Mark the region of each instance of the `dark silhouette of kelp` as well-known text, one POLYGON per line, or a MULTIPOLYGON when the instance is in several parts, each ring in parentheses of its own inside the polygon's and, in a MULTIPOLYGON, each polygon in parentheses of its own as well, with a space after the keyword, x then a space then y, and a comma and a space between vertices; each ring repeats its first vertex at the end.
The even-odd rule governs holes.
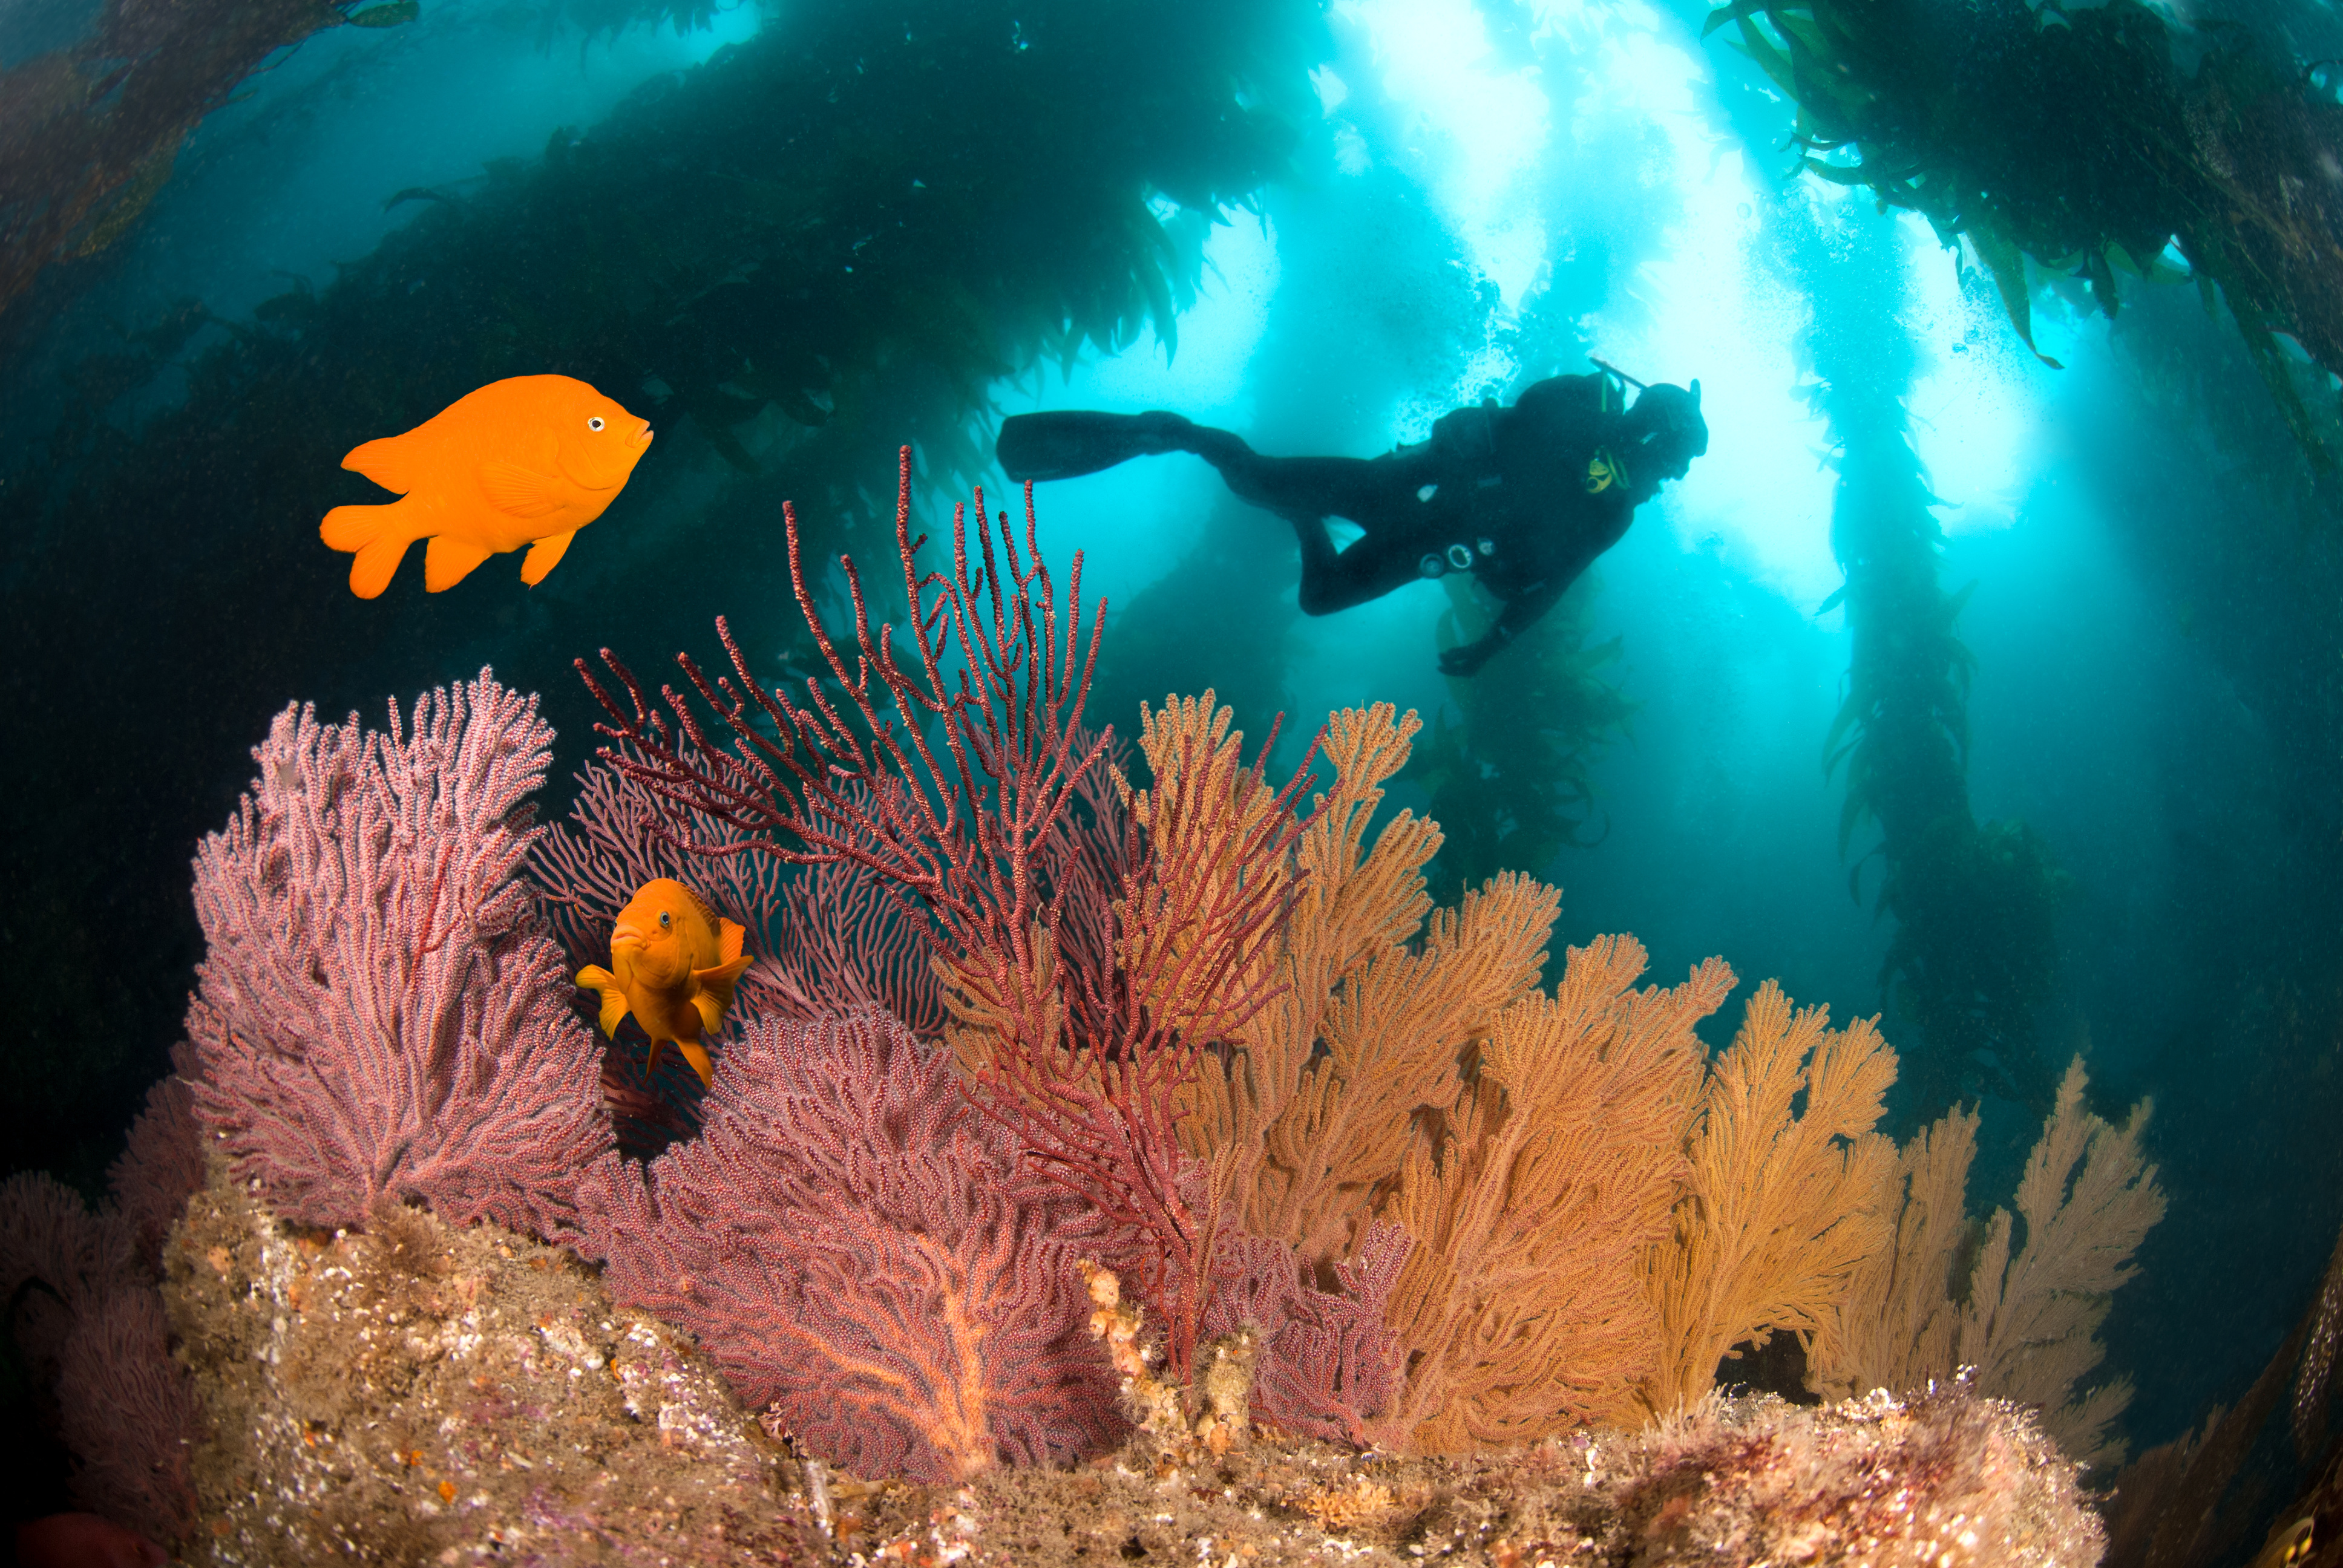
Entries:
POLYGON ((1996 281, 2017 333, 2032 347, 2028 266, 2085 280, 2088 303, 2113 317, 2119 304, 2118 273, 2139 279, 2194 277, 2210 304, 2216 285, 2298 441, 2323 473, 2336 472, 2332 434, 2303 402, 2276 335, 2289 334, 2328 371, 2343 371, 2343 188, 2330 172, 2343 157, 2343 103, 2277 41, 2238 23, 2207 22, 2195 41, 2208 45, 2190 75, 2174 60, 2175 25, 2137 0, 2070 9, 2000 0, 1951 6, 1917 0, 1735 0, 1710 14, 1707 31, 1735 25, 1740 44, 1798 106, 1794 141, 1805 149, 1805 169, 1834 184, 1868 187, 1883 203, 1921 213, 1948 246, 1965 236, 1996 281))
MULTIPOLYGON (((1865 287, 1827 295, 1805 345, 1815 377, 1808 397, 1829 422, 1840 451, 1830 539, 1846 580, 1822 608, 1845 607, 1854 642, 1845 696, 1824 743, 1825 770, 1845 770, 1840 853, 1867 820, 1878 824, 1880 840, 1855 863, 1849 885, 1859 891, 1865 864, 1878 859, 1877 906, 1897 923, 1882 967, 1883 984, 1922 1037, 1905 1045, 1904 1113, 1926 1120, 1966 1094, 1990 1089, 2046 1111, 2054 1084, 2036 1045, 2035 1012, 2051 998, 2058 964, 2055 915, 2067 882, 2040 837, 2020 821, 1977 821, 1969 804, 1967 698, 1974 657, 1954 630, 1973 586, 1948 592, 1939 580, 1943 534, 1932 509, 1938 504, 1910 441, 1902 399, 1911 374, 1910 347, 1881 328, 1888 315, 1865 287)), ((1845 262, 1866 266, 1844 276, 1893 278, 1885 226, 1865 226, 1845 262)), ((1824 269, 1819 236, 1801 245, 1802 266, 1815 277, 1824 269)))

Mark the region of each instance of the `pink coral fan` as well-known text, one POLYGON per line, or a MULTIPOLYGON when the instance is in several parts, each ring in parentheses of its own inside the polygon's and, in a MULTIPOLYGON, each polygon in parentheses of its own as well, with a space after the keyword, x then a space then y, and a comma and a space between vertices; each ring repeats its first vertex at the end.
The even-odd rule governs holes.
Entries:
POLYGON ((1386 1322, 1391 1293, 1414 1243, 1403 1227, 1379 1221, 1366 1229, 1355 1261, 1333 1265, 1335 1292, 1309 1280, 1292 1246, 1231 1229, 1223 1231, 1215 1257, 1213 1288, 1203 1319, 1203 1332, 1216 1336, 1250 1326, 1260 1339, 1250 1410, 1255 1419, 1289 1433, 1372 1446, 1371 1423, 1389 1409, 1400 1389, 1406 1349, 1386 1322))
MULTIPOLYGON (((661 795, 639 776, 648 762, 637 749, 623 743, 611 749, 619 763, 594 762, 578 774, 578 790, 568 822, 555 825, 531 853, 529 869, 553 927, 578 963, 607 963, 611 922, 641 884, 669 877, 689 885, 716 913, 745 927, 757 960, 739 982, 743 1011, 806 1019, 857 1007, 883 1007, 924 1038, 940 1034, 946 1012, 931 961, 933 926, 924 910, 895 897, 863 867, 849 859, 793 869, 762 854, 714 852, 691 846, 723 845, 729 831, 722 819, 693 803, 661 795)), ((677 742, 684 757, 699 755, 687 739, 677 742)))
POLYGON ((171 1356, 168 1318, 159 1292, 144 1282, 126 1282, 81 1311, 61 1350, 56 1391, 60 1438, 80 1461, 71 1484, 75 1500, 106 1517, 167 1541, 191 1528, 195 1514, 192 1442, 199 1426, 197 1398, 186 1372, 171 1356))
POLYGON ((394 702, 387 734, 319 724, 312 706, 287 707, 254 753, 261 771, 225 830, 206 837, 196 858, 196 908, 210 945, 187 1017, 205 1077, 194 1087, 198 1113, 238 1171, 286 1217, 322 1226, 356 1222, 381 1201, 420 1198, 451 1221, 488 1218, 558 1241, 571 1236, 569 1196, 578 1173, 613 1144, 598 1087, 598 1051, 574 1011, 568 967, 516 873, 538 835, 528 798, 544 780, 553 735, 529 699, 503 689, 485 668, 476 681, 424 695, 405 726, 394 702))
POLYGON ((719 1061, 700 1139, 672 1147, 647 1170, 611 1155, 591 1172, 579 1199, 591 1247, 607 1258, 606 1279, 615 1296, 695 1332, 746 1403, 765 1408, 815 1454, 862 1475, 900 1473, 930 1483, 969 1476, 999 1462, 1063 1460, 1108 1441, 1118 1428, 1113 1377, 1086 1331, 1088 1307, 1075 1265, 1108 1240, 1103 1221, 1060 1185, 1022 1167, 1014 1140, 968 1105, 945 1060, 884 1012, 868 1010, 826 1020, 756 1020, 719 1061))
POLYGON ((121 1218, 147 1268, 158 1271, 164 1240, 205 1178, 202 1137, 189 1078, 198 1071, 192 1045, 183 1040, 172 1050, 175 1072, 150 1088, 145 1107, 130 1129, 124 1152, 108 1167, 109 1188, 121 1218))
POLYGON ((35 1382, 53 1392, 49 1416, 77 1462, 69 1485, 76 1503, 116 1523, 170 1540, 191 1525, 194 1511, 190 1445, 199 1419, 193 1388, 169 1352, 168 1323, 158 1291, 138 1268, 132 1229, 120 1214, 90 1211, 77 1194, 45 1173, 26 1172, 0 1182, 0 1298, 15 1304, 12 1327, 35 1382))
MULTIPOLYGON (((794 869, 759 855, 702 853, 686 846, 719 842, 724 824, 706 811, 659 794, 622 767, 595 762, 578 773, 578 792, 568 821, 555 825, 532 847, 528 869, 547 918, 576 967, 609 964, 608 935, 618 913, 647 881, 668 877, 689 886, 715 913, 745 928, 753 961, 739 981, 732 1019, 764 1016, 805 1020, 867 1007, 883 1008, 924 1038, 940 1034, 945 1018, 941 990, 931 959, 931 923, 923 911, 895 897, 863 867, 845 861, 794 869)), ((603 1087, 621 1149, 648 1161, 677 1138, 696 1135, 700 1125, 702 1085, 677 1056, 658 1074, 649 1070, 649 1040, 628 1020, 605 1052, 603 1087)), ((708 1045, 720 1058, 731 1030, 708 1045)))

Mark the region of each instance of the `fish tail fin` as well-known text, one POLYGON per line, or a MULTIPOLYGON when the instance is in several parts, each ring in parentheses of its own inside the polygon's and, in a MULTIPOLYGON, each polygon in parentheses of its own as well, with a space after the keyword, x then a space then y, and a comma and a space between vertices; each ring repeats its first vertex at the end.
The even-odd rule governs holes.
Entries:
POLYGON ((354 553, 349 584, 354 594, 362 598, 378 598, 388 586, 412 540, 399 527, 395 517, 396 505, 379 506, 338 506, 328 512, 320 526, 320 537, 330 549, 354 553))

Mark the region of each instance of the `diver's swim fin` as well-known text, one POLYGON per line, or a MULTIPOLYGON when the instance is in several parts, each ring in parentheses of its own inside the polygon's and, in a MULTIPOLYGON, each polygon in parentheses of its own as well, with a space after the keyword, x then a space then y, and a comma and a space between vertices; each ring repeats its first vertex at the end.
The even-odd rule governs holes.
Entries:
POLYGON ((1158 412, 1131 415, 1080 410, 1062 410, 1012 416, 1002 421, 996 447, 1000 464, 1012 483, 1075 477, 1110 468, 1133 457, 1184 448, 1182 437, 1194 427, 1182 416, 1158 412))

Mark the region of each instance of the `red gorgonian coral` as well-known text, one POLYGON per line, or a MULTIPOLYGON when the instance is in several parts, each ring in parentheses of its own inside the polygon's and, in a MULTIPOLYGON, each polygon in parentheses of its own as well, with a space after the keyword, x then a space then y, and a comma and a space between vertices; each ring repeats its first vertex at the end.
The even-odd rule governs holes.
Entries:
POLYGON ((339 1225, 360 1221, 379 1201, 419 1198, 453 1222, 487 1218, 554 1240, 568 1240, 576 1173, 612 1144, 597 1083, 598 1052, 572 1010, 568 969, 516 873, 539 829, 528 826, 529 797, 544 779, 553 734, 528 699, 500 687, 485 669, 477 680, 419 698, 408 727, 392 704, 388 734, 320 725, 311 706, 287 707, 255 753, 261 771, 225 830, 206 837, 196 856, 196 908, 209 943, 186 1023, 203 1068, 193 1088, 199 1114, 215 1140, 281 1214, 307 1224, 339 1225))
POLYGON ((590 1251, 603 1256, 613 1295, 694 1332, 746 1403, 767 1410, 814 1453, 861 1475, 904 1474, 929 1483, 965 1478, 997 1462, 1064 1462, 1101 1444, 1117 1429, 1113 1375, 1087 1337, 1088 1303, 1076 1275, 1077 1260, 1111 1244, 1103 1220, 1061 1186, 1022 1166, 1015 1141, 972 1108, 956 1087, 948 1059, 876 1010, 812 1022, 757 1019, 719 1060, 699 1138, 674 1145, 646 1170, 613 1155, 589 1171, 580 1200, 590 1251))
POLYGON ((900 454, 896 540, 910 623, 902 650, 892 625, 874 628, 854 563, 841 557, 855 623, 849 650, 822 625, 805 575, 794 508, 785 508, 793 588, 829 676, 808 678, 802 700, 759 683, 723 620, 717 622, 732 669, 711 677, 682 656, 685 680, 731 733, 723 748, 683 693, 664 688, 662 715, 631 672, 605 648, 616 690, 578 666, 608 716, 604 759, 679 809, 669 834, 698 855, 859 867, 932 924, 934 955, 948 968, 954 1020, 983 1037, 970 1082, 977 1107, 1011 1131, 1037 1167, 1095 1206, 1136 1247, 1143 1288, 1164 1320, 1172 1372, 1184 1376, 1210 1293, 1222 1215, 1196 1211, 1185 1192, 1175 1097, 1212 1033, 1236 1028, 1273 996, 1272 966, 1262 961, 1293 905, 1288 854, 1300 830, 1292 804, 1309 777, 1307 762, 1282 792, 1263 789, 1257 761, 1242 783, 1212 768, 1186 769, 1152 810, 1159 825, 1225 815, 1232 792, 1257 800, 1207 864, 1151 854, 1102 767, 1111 738, 1081 727, 1097 648, 1097 613, 1085 643, 1078 553, 1064 606, 1041 554, 1028 487, 1023 548, 983 509, 955 507, 950 574, 921 572, 910 521, 910 448, 900 454), (1210 1030, 1182 1030, 1155 1000, 1207 998, 1210 1030))

